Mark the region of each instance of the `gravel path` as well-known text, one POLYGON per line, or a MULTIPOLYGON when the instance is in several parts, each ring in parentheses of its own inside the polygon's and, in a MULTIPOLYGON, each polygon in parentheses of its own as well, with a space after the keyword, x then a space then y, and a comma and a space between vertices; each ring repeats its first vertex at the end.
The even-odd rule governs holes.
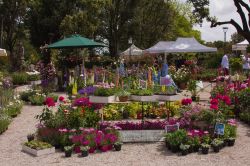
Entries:
POLYGON ((207 155, 201 155, 196 153, 190 154, 184 157, 167 151, 163 143, 143 144, 125 144, 120 152, 112 152, 91 154, 88 158, 81 158, 75 154, 70 158, 64 158, 64 154, 60 152, 49 156, 33 157, 25 153, 21 152, 21 143, 26 142, 26 135, 35 131, 35 125, 38 121, 33 117, 40 113, 43 107, 35 106, 24 106, 21 114, 13 120, 7 131, 0 136, 0 166, 34 166, 63 165, 67 166, 71 165, 104 166, 102 165, 115 166, 137 166, 158 165, 156 166, 164 165, 179 166, 183 165, 220 166, 245 166, 250 165, 250 128, 242 124, 239 124, 237 141, 235 147, 226 147, 218 154, 212 153, 212 152, 207 155))

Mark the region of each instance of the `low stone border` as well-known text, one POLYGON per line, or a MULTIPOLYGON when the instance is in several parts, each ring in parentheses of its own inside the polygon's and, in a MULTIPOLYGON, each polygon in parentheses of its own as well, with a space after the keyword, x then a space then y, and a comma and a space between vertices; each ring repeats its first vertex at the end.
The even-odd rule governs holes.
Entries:
POLYGON ((47 149, 39 150, 33 149, 27 146, 23 145, 22 146, 22 151, 26 153, 30 154, 37 157, 43 155, 51 154, 55 153, 55 147, 54 147, 47 149))
POLYGON ((141 142, 160 142, 164 141, 164 137, 165 131, 163 130, 122 130, 118 132, 120 132, 120 135, 122 142, 126 143, 141 142))

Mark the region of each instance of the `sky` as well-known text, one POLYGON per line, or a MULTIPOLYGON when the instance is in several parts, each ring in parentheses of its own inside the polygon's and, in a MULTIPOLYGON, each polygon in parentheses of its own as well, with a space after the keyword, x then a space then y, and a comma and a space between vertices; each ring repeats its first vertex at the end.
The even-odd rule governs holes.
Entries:
MULTIPOLYGON (((210 0, 210 15, 212 16, 216 16, 218 19, 218 21, 230 21, 228 20, 233 19, 240 24, 241 20, 237 12, 237 10, 234 4, 233 0, 210 0)), ((213 41, 220 40, 224 41, 224 34, 222 28, 223 26, 227 26, 229 28, 227 32, 227 41, 231 39, 231 35, 237 30, 231 25, 226 25, 218 26, 214 28, 210 28, 211 23, 204 22, 201 28, 200 25, 196 25, 194 28, 200 31, 201 31, 202 37, 202 39, 208 42, 209 41, 213 41)), ((248 0, 244 0, 244 1, 250 5, 250 1, 248 0)), ((181 0, 183 1, 185 0, 181 0)))

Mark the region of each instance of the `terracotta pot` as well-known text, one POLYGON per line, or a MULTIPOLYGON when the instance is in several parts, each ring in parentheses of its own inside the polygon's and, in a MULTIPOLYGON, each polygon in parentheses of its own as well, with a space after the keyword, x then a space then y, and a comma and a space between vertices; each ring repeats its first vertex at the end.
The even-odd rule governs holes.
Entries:
POLYGON ((128 100, 128 96, 119 96, 119 101, 122 102, 127 102, 128 100))
POLYGON ((183 82, 179 84, 179 88, 183 90, 186 89, 187 86, 185 82, 184 84, 183 82))

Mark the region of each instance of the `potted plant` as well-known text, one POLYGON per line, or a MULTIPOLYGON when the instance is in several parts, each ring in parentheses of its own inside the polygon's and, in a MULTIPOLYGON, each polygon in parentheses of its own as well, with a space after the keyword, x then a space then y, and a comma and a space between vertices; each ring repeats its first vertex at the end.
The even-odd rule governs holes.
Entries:
POLYGON ((89 146, 81 146, 80 148, 82 157, 87 157, 89 153, 89 148, 90 150, 89 146))
POLYGON ((190 146, 191 145, 181 144, 180 147, 181 153, 183 156, 188 154, 188 153, 190 146))
POLYGON ((33 134, 28 134, 27 137, 28 142, 32 141, 33 139, 34 141, 35 135, 36 134, 31 133, 33 134))
POLYGON ((94 96, 90 96, 90 102, 99 103, 111 103, 115 101, 115 89, 111 88, 97 88, 94 93, 94 96))
POLYGON ((218 153, 219 152, 221 147, 223 143, 223 141, 221 141, 221 140, 216 138, 216 139, 213 140, 211 144, 213 148, 214 152, 218 153))
POLYGON ((138 89, 134 90, 130 93, 132 94, 131 96, 131 100, 140 101, 155 101, 155 97, 153 95, 153 91, 150 89, 138 89))
POLYGON ((187 89, 188 87, 188 89, 191 93, 191 97, 192 101, 196 101, 197 93, 196 87, 197 81, 195 80, 190 80, 188 83, 187 89))
POLYGON ((115 142, 114 145, 114 147, 116 151, 120 151, 122 146, 122 142, 115 142))
POLYGON ((127 101, 129 96, 130 96, 130 93, 123 89, 120 90, 115 94, 119 99, 120 102, 126 102, 127 101))
POLYGON ((208 154, 210 146, 209 144, 204 143, 202 144, 201 145, 202 154, 208 154))
POLYGON ((234 146, 235 142, 235 138, 231 137, 227 139, 228 146, 234 146))
POLYGON ((66 146, 64 147, 65 157, 71 157, 73 150, 73 146, 66 146))

